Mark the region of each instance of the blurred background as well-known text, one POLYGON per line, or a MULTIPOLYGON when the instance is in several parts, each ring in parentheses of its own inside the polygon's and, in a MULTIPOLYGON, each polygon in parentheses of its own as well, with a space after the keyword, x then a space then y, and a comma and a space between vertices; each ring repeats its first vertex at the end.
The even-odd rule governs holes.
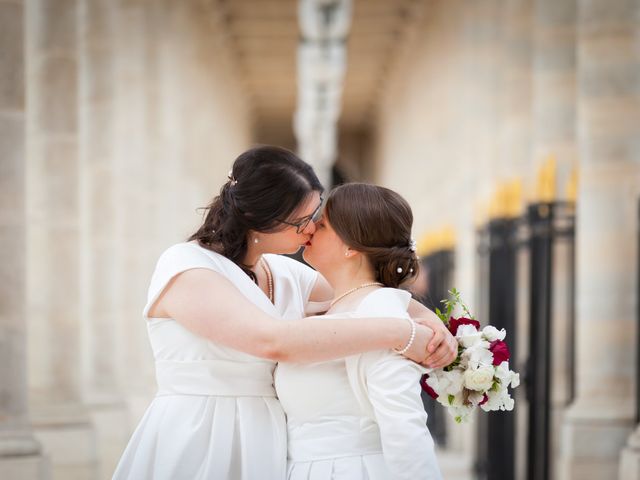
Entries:
POLYGON ((186 238, 201 221, 198 210, 218 192, 235 157, 255 143, 270 143, 294 149, 315 168, 327 188, 344 181, 371 181, 397 190, 412 204, 424 275, 411 289, 432 308, 455 285, 483 322, 507 328, 512 367, 522 374, 514 411, 478 415, 471 424, 459 425, 425 398, 446 479, 640 479, 638 361, 640 206, 640 0, 0 0, 0 419, 0 479, 109 479, 127 440, 155 392, 154 366, 141 313, 155 260, 163 249, 186 238))

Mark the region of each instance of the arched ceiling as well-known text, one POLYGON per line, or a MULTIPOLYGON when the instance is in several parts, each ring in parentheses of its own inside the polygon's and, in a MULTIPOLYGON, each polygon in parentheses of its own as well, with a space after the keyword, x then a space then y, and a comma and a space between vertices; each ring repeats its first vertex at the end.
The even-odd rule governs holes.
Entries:
MULTIPOLYGON (((297 0, 217 0, 216 6, 222 14, 224 23, 246 88, 251 100, 258 141, 287 144, 293 142, 292 119, 296 104, 296 55, 299 38, 297 0)), ((422 0, 354 0, 352 22, 347 45, 348 64, 342 99, 341 130, 361 131, 368 128, 376 101, 383 86, 394 57, 418 5, 422 0)))

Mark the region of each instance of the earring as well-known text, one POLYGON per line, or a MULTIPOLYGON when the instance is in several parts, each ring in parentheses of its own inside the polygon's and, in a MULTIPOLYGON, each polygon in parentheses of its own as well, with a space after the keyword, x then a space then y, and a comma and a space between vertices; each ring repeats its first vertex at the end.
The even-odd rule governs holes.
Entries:
POLYGON ((259 243, 259 240, 256 236, 253 241, 255 244, 259 243))
POLYGON ((348 257, 349 256, 349 252, 347 251, 345 251, 345 257, 348 257))

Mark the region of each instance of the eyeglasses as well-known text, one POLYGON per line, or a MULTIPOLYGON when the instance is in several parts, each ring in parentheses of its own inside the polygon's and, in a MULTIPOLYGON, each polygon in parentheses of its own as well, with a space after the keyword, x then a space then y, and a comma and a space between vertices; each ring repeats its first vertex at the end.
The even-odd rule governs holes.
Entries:
POLYGON ((321 207, 322 207, 322 197, 318 206, 311 215, 306 216, 296 222, 292 222, 282 221, 284 224, 296 227, 296 233, 300 234, 304 231, 312 220, 315 222, 318 220, 321 207))

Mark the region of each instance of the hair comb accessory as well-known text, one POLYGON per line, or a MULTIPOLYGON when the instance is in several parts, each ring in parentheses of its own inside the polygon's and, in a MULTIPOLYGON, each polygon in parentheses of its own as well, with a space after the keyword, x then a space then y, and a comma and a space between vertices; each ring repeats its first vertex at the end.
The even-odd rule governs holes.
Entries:
POLYGON ((412 252, 416 252, 417 248, 417 244, 415 240, 413 239, 411 239, 409 244, 409 248, 412 252))
POLYGON ((234 178, 232 170, 230 170, 228 174, 228 178, 231 184, 231 186, 235 186, 238 183, 236 179, 234 178))

